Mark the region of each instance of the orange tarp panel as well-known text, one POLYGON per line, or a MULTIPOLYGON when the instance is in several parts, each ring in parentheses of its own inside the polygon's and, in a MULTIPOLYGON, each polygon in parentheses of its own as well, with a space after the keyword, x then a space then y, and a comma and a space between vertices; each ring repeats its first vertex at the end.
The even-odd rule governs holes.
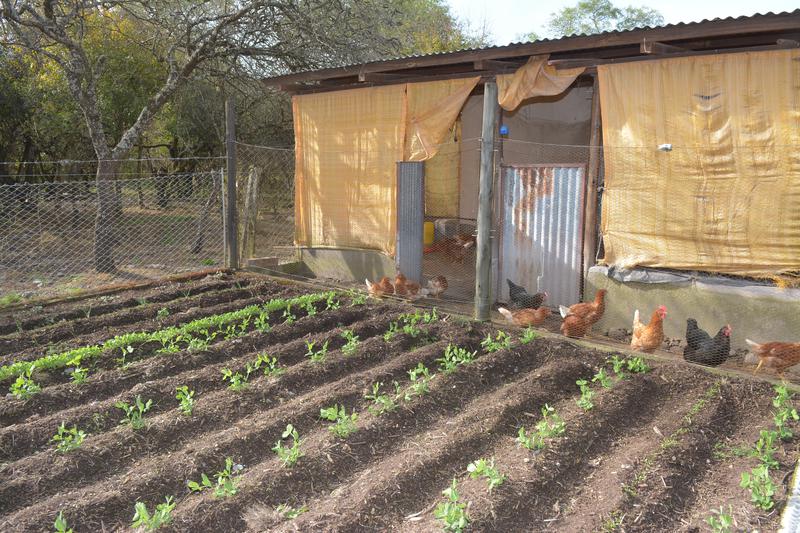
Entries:
POLYGON ((534 97, 558 95, 564 92, 585 69, 579 68, 557 70, 555 67, 547 64, 549 55, 531 56, 527 63, 512 74, 497 75, 498 101, 501 107, 509 112, 515 110, 523 100, 534 97))
POLYGON ((458 198, 458 165, 453 166, 451 130, 465 101, 480 79, 476 78, 396 85, 296 96, 293 100, 296 152, 295 178, 296 244, 302 246, 371 249, 394 255, 396 234, 396 162, 401 160, 424 161, 434 157, 442 145, 448 146, 448 153, 440 160, 431 163, 434 173, 429 191, 438 195, 451 193, 458 198))
POLYGON ((628 267, 636 265, 751 275, 767 275, 800 269, 800 74, 800 49, 675 58, 598 67, 604 141, 605 181, 601 226, 607 264, 628 267))

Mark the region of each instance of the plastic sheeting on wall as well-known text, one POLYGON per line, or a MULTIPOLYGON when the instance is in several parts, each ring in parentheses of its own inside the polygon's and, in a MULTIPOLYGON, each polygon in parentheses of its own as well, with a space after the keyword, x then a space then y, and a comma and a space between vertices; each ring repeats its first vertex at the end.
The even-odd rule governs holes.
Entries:
MULTIPOLYGON (((375 249, 393 256, 396 237, 396 162, 403 160, 423 161, 434 157, 450 131, 464 102, 479 80, 475 78, 395 85, 295 96, 293 102, 296 150, 295 241, 299 246, 375 249)), ((450 178, 457 183, 457 174, 450 178)))
POLYGON ((558 95, 565 91, 585 69, 583 67, 570 69, 563 69, 559 70, 548 64, 549 55, 531 56, 526 63, 512 74, 496 75, 498 90, 498 101, 501 107, 509 112, 515 110, 523 100, 534 97, 558 95))
POLYGON ((800 49, 687 57, 598 67, 604 140, 605 180, 601 226, 605 248, 605 263, 621 267, 646 266, 698 270, 747 275, 767 275, 800 269, 800 66, 800 49))

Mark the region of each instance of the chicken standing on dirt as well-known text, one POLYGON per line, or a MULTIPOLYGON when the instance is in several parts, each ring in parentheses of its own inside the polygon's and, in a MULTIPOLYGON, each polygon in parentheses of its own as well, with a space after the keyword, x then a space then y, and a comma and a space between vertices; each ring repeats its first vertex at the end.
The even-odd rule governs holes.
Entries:
POLYGON ((717 366, 723 363, 730 355, 730 337, 732 330, 730 325, 723 326, 713 338, 706 332, 699 327, 695 319, 689 318, 687 322, 686 339, 687 345, 684 350, 684 360, 709 366, 717 366))
POLYGON ((662 305, 654 311, 651 317, 650 323, 645 325, 640 321, 639 310, 635 311, 633 322, 633 332, 631 342, 631 349, 637 351, 651 353, 661 346, 664 338, 663 327, 663 321, 667 314, 667 308, 662 305))
MULTIPOLYGON (((572 338, 579 338, 585 336, 591 325, 584 319, 576 315, 566 315, 560 327, 561 335, 572 338)), ((565 306, 559 306, 563 317, 568 310, 565 306)))
POLYGON ((510 308, 521 309, 527 308, 538 309, 544 302, 548 296, 547 292, 543 292, 530 295, 524 287, 517 285, 509 279, 506 280, 509 288, 509 292, 510 308))
POLYGON ((430 279, 427 284, 430 295, 438 299, 448 288, 448 283, 446 278, 442 274, 430 279))
POLYGON ((769 342, 760 344, 746 338, 746 342, 750 347, 751 352, 745 357, 745 362, 753 364, 758 360, 758 364, 755 370, 756 373, 762 366, 762 365, 773 368, 781 375, 790 367, 800 363, 800 343, 774 342, 769 342))
POLYGON ((571 316, 580 318, 581 322, 587 325, 589 331, 592 325, 602 318, 605 308, 605 303, 604 298, 606 293, 606 289, 599 289, 596 294, 594 301, 574 304, 569 307, 563 306, 559 306, 561 316, 565 319, 571 316))
POLYGON ((525 309, 511 310, 501 307, 497 309, 509 322, 515 325, 523 327, 532 326, 538 326, 542 324, 551 313, 550 309, 546 307, 541 307, 537 309, 525 309))
POLYGON ((397 296, 404 297, 411 299, 416 299, 428 295, 428 289, 423 288, 417 283, 409 280, 399 271, 395 279, 394 291, 397 296))
POLYGON ((384 276, 377 283, 370 282, 367 278, 365 281, 368 292, 371 296, 378 298, 388 295, 394 294, 394 288, 388 277, 384 276))

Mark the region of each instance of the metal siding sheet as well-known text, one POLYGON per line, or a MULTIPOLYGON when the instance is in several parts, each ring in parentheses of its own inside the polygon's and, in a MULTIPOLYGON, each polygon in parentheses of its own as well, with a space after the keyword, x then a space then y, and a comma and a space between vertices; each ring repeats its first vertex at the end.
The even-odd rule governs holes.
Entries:
POLYGON ((549 295, 548 304, 553 307, 577 302, 580 296, 582 240, 582 213, 585 166, 556 166, 532 165, 503 168, 503 183, 501 264, 498 281, 501 301, 508 301, 508 287, 504 279, 508 278, 532 292, 547 291, 549 295))
POLYGON ((424 221, 424 162, 397 162, 397 223, 396 266, 408 279, 420 283, 422 278, 423 241, 424 221))

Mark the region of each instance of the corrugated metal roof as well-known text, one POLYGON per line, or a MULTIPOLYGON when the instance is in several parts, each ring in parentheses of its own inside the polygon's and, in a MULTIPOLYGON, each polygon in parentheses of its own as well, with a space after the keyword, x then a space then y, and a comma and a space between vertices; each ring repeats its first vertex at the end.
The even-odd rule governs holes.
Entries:
POLYGON ((435 57, 445 57, 457 54, 473 52, 497 50, 513 46, 536 45, 536 44, 566 42, 573 39, 591 37, 599 38, 604 36, 621 35, 644 31, 679 29, 723 22, 727 23, 734 22, 752 22, 764 18, 783 17, 800 15, 800 8, 792 11, 758 13, 746 16, 705 19, 700 21, 675 23, 656 26, 647 26, 637 27, 625 30, 617 30, 588 34, 573 34, 551 39, 546 38, 532 41, 525 41, 513 42, 503 45, 495 45, 479 48, 467 48, 444 52, 438 52, 426 54, 418 54, 383 58, 379 60, 338 65, 339 66, 293 72, 293 75, 307 74, 323 70, 342 69, 350 69, 366 65, 374 65, 386 62, 403 61, 410 61, 435 57))

